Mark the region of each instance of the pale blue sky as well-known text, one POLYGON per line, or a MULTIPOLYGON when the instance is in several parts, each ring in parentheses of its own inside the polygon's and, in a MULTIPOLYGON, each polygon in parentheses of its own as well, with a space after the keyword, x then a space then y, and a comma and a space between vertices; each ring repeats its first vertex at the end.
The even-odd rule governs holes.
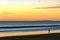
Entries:
MULTIPOLYGON (((0 0, 0 2, 38 2, 39 0, 0 0)), ((59 0, 40 0, 41 3, 42 2, 60 2, 59 0)))
MULTIPOLYGON (((56 7, 60 7, 60 0, 4 0, 0 0, 0 4, 4 4, 5 6, 5 3, 9 5, 10 4, 16 4, 14 3, 18 4, 22 4, 21 3, 25 4, 25 3, 29 4, 30 2, 30 4, 34 3, 39 3, 39 5, 42 4, 42 5, 46 5, 49 3, 53 3, 51 4, 55 3, 53 4, 58 6, 56 7), (57 3, 59 4, 54 4, 57 3), (40 3, 38 2, 40 1, 40 3)), ((52 5, 50 5, 49 9, 51 6, 52 5)), ((57 6, 52 6, 54 7, 55 7, 57 6)), ((36 4, 34 4, 34 5, 35 5, 36 4)), ((48 5, 48 6, 49 6, 49 5, 48 5)))

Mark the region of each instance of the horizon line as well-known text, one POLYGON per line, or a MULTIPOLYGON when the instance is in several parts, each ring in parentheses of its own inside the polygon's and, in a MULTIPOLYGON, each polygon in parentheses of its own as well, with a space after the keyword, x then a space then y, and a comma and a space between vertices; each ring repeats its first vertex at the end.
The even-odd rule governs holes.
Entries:
MULTIPOLYGON (((5 21, 60 21, 60 20, 2 20, 5 21)), ((1 19, 0 21, 2 21, 1 19)))

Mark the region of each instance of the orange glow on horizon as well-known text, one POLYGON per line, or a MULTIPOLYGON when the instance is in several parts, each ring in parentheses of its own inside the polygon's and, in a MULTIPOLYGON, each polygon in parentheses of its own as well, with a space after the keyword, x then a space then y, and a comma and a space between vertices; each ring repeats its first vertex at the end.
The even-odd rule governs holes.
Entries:
POLYGON ((51 5, 52 7, 55 3, 52 4, 52 6, 49 2, 49 4, 44 4, 36 5, 39 3, 35 4, 37 3, 33 4, 35 3, 29 4, 30 3, 26 4, 20 4, 22 3, 18 4, 13 4, 15 3, 11 4, 6 4, 8 3, 4 4, 0 4, 0 20, 4 20, 2 21, 7 20, 60 20, 60 10, 59 12, 60 8, 54 8, 44 9, 40 8, 42 9, 32 9, 35 7, 41 7, 50 6, 51 5))

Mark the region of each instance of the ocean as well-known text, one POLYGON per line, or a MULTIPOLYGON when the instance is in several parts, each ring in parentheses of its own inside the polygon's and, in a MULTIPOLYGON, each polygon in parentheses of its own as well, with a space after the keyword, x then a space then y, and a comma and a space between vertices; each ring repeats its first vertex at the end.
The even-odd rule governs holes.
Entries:
POLYGON ((0 21, 0 32, 8 32, 19 31, 23 31, 21 32, 26 31, 38 31, 51 30, 60 30, 60 21, 0 21))

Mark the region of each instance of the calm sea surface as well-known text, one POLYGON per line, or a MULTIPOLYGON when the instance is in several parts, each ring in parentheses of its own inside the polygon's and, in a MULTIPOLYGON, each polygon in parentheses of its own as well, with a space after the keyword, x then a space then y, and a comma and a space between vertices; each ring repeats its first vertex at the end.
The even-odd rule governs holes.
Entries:
POLYGON ((60 30, 60 22, 50 21, 51 22, 47 21, 0 21, 0 32, 6 32, 19 31, 36 31, 49 30, 47 29, 54 30, 60 30))

